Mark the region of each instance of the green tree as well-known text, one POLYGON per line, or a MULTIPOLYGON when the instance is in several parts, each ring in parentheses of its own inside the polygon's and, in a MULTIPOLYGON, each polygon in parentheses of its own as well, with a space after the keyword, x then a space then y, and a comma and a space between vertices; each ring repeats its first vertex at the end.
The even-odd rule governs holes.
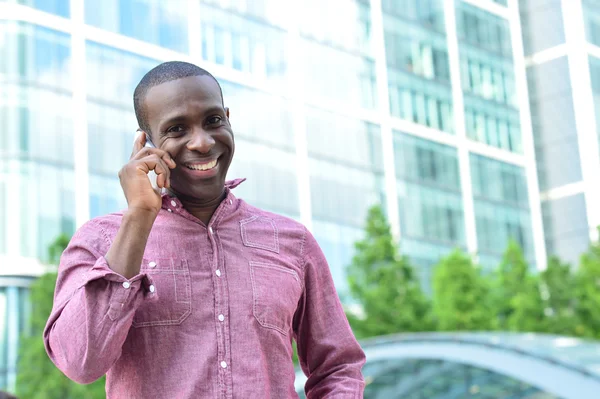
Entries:
POLYGON ((561 262, 559 258, 550 256, 546 270, 540 273, 542 287, 545 292, 545 302, 548 315, 546 319, 546 332, 554 334, 571 336, 577 335, 578 325, 582 333, 580 324, 576 318, 574 306, 575 306, 574 295, 576 291, 575 276, 570 264, 561 262))
POLYGON ((539 276, 531 274, 521 247, 512 239, 508 245, 503 255, 502 261, 498 269, 494 289, 494 305, 498 326, 502 330, 529 332, 543 332, 546 324, 544 310, 544 305, 540 291, 539 276))
POLYGON ((471 257, 459 250, 455 250, 439 262, 434 271, 433 286, 434 297, 433 302, 434 314, 442 331, 462 331, 489 330, 494 327, 494 317, 489 307, 490 299, 489 283, 482 275, 479 267, 473 264, 471 257))
POLYGON ((384 214, 379 206, 373 206, 368 213, 364 239, 355 244, 355 255, 348 269, 348 280, 351 293, 363 310, 363 316, 359 317, 349 312, 348 317, 355 334, 361 338, 392 333, 425 331, 432 330, 434 325, 432 318, 429 300, 424 294, 407 257, 400 256, 384 214))
POLYGON ((600 243, 596 242, 591 244, 589 250, 581 256, 579 267, 576 273, 575 280, 575 315, 580 322, 576 328, 576 334, 583 337, 600 339, 600 243))
MULTIPOLYGON (((50 361, 46 352, 42 338, 43 330, 52 308, 54 292, 57 276, 54 271, 43 275, 30 286, 31 317, 28 331, 22 336, 19 355, 19 363, 17 379, 17 392, 20 399, 77 399, 81 398, 98 399, 105 398, 104 377, 94 383, 87 385, 81 385, 71 381, 50 361)), ((68 237, 60 235, 49 248, 49 259, 56 264, 69 241, 68 237)))

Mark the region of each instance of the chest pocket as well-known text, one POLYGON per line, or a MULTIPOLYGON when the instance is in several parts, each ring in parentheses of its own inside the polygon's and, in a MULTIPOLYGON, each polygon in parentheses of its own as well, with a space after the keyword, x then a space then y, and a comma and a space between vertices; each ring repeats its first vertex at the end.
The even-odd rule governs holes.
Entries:
POLYGON ((260 325, 266 328, 270 328, 276 330, 287 336, 291 328, 293 316, 296 310, 302 291, 302 285, 299 277, 296 271, 277 265, 250 261, 250 266, 253 294, 253 312, 254 316, 260 325))
POLYGON ((142 265, 141 272, 147 274, 152 278, 158 300, 154 301, 145 301, 137 310, 134 316, 132 325, 136 328, 155 326, 179 325, 188 317, 191 312, 191 290, 190 275, 187 260, 179 259, 163 258, 165 259, 144 259, 142 265))

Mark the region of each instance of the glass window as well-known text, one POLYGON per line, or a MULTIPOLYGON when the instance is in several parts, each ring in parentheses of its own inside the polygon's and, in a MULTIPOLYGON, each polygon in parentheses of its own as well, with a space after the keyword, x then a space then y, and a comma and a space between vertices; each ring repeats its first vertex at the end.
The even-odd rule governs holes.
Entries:
POLYGON ((235 135, 253 142, 275 146, 290 152, 295 152, 295 145, 291 109, 289 101, 279 97, 229 82, 223 81, 221 84, 225 103, 230 109, 230 120, 235 135))
POLYGON ((124 209, 126 204, 117 176, 119 169, 126 163, 130 156, 136 128, 138 124, 133 111, 133 91, 145 73, 158 64, 158 61, 139 56, 92 42, 86 43, 88 104, 87 105, 88 129, 88 161, 90 176, 90 216, 95 217, 124 209))
MULTIPOLYGON (((0 288, 0 390, 14 391, 16 386, 17 360, 20 337, 25 333, 30 312, 29 293, 28 288, 19 286, 4 286, 0 288)), ((19 285, 23 284, 23 281, 18 281, 19 285)))
MULTIPOLYGON (((128 109, 132 111, 133 95, 135 88, 143 76, 151 69, 161 62, 92 42, 86 42, 87 70, 87 90, 88 100, 107 102, 128 109)), ((135 130, 136 126, 126 128, 135 130)))
POLYGON ((449 83, 450 79, 446 39, 444 35, 435 34, 425 29, 389 15, 385 15, 384 20, 386 59, 388 67, 403 70, 427 79, 449 83))
POLYGON ((499 107, 474 97, 465 96, 465 119, 467 136, 472 139, 492 146, 516 153, 523 153, 519 114, 516 110, 507 108, 499 107))
POLYGON ((383 172, 383 164, 382 147, 379 126, 370 123, 310 107, 306 107, 306 128, 308 152, 310 157, 351 165, 376 171, 383 172))
POLYGON ((382 8, 385 14, 390 14, 410 21, 431 30, 441 32, 445 32, 445 23, 443 9, 443 0, 382 0, 382 8))
POLYGON ((236 141, 235 156, 228 172, 228 178, 248 178, 245 182, 235 189, 235 194, 254 206, 293 218, 299 218, 298 188, 295 153, 278 149, 262 143, 237 137, 236 141))
POLYGON ((411 239, 429 242, 435 241, 448 246, 464 244, 464 221, 457 153, 455 148, 436 143, 399 132, 394 132, 394 140, 395 170, 398 181, 398 198, 400 213, 401 230, 403 235, 411 239))
POLYGON ((326 1, 316 0, 303 0, 301 4, 299 20, 301 34, 306 38, 347 50, 359 52, 366 56, 373 56, 371 43, 370 8, 368 3, 355 0, 330 0, 326 1))
POLYGON ((202 48, 202 56, 205 60, 237 70, 249 73, 261 79, 266 79, 276 85, 286 83, 285 79, 287 75, 287 61, 286 32, 281 29, 267 25, 210 5, 202 5, 201 10, 202 48))
POLYGON ((187 0, 171 0, 167 1, 153 0, 85 0, 85 21, 90 25, 181 52, 188 52, 188 25, 187 0))
POLYGON ((515 86, 514 67, 512 61, 482 52, 479 50, 468 48, 462 48, 460 54, 461 73, 463 90, 468 93, 475 95, 487 100, 496 102, 517 108, 517 98, 512 94, 516 90, 515 86))
POLYGON ((457 30, 459 42, 475 46, 486 51, 508 58, 512 58, 512 53, 511 40, 509 25, 507 20, 464 2, 461 1, 457 3, 457 30))
POLYGON ((475 196, 486 200, 502 202, 525 208, 529 208, 526 177, 524 169, 518 166, 491 159, 477 154, 470 154, 472 174, 473 192, 475 196))
POLYGON ((375 66, 371 59, 366 58, 303 39, 300 45, 300 49, 302 56, 311 62, 304 64, 303 78, 307 100, 326 100, 333 101, 342 105, 349 105, 354 107, 375 108, 376 102, 375 66))
POLYGON ((531 216, 528 210, 491 202, 475 199, 475 212, 479 254, 480 253, 487 256, 491 256, 489 262, 481 262, 482 264, 491 263, 489 266, 496 266, 500 259, 504 250, 507 246, 510 239, 515 240, 522 248, 527 259, 531 262, 535 261, 532 235, 531 216), (496 264, 493 264, 495 258, 496 264))
POLYGON ((33 7, 39 10, 57 15, 59 16, 68 18, 70 15, 70 0, 0 0, 0 2, 11 2, 33 7))
MULTIPOLYGON (((18 209, 20 214, 16 216, 20 222, 19 248, 10 248, 20 256, 47 259, 47 245, 61 233, 72 234, 74 229, 73 136, 71 116, 70 57, 70 40, 68 35, 24 23, 0 23, 0 79, 5 82, 0 93, 0 131, 11 133, 0 135, 0 152, 4 153, 0 165, 0 204, 3 208, 0 214, 7 215, 11 210, 7 207, 16 201, 26 205, 18 209)), ((10 233, 9 226, 5 224, 8 217, 2 217, 0 221, 1 238, 10 233)), ((10 249, 2 245, 0 249, 4 254, 10 249)))
POLYGON ((515 240, 520 244, 529 260, 534 262, 533 242, 531 229, 531 219, 529 208, 526 176, 523 168, 475 154, 471 154, 470 157, 478 243, 480 253, 491 256, 488 261, 493 263, 494 257, 501 257, 503 251, 511 238, 515 240))
POLYGON ((390 69, 388 72, 388 86, 390 101, 390 111, 393 116, 449 133, 454 134, 453 110, 451 89, 449 85, 434 82, 416 77, 412 74, 390 69))
POLYGON ((229 11, 228 15, 238 14, 242 14, 279 27, 287 28, 290 15, 287 2, 279 0, 199 0, 204 4, 216 6, 229 11))
POLYGON ((589 0, 583 0, 583 10, 585 26, 587 40, 591 43, 595 45, 600 45, 600 5, 597 1, 589 0))

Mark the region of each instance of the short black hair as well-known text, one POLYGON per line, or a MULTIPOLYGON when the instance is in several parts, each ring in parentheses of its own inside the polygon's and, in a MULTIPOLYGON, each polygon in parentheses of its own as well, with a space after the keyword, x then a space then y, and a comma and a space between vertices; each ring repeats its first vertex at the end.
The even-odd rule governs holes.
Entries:
POLYGON ((151 133, 148 123, 148 117, 144 103, 147 92, 153 87, 167 82, 183 78, 195 76, 202 76, 206 75, 212 77, 219 87, 222 100, 223 102, 223 96, 221 86, 214 76, 204 69, 188 62, 178 61, 169 61, 158 65, 146 73, 140 81, 135 89, 133 97, 134 104, 134 108, 139 127, 147 133, 151 133))

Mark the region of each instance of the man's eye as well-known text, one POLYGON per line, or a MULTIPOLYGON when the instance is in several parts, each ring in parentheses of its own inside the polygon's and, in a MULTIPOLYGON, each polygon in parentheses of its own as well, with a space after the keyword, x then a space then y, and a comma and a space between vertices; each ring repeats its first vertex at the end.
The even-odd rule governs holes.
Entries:
POLYGON ((167 133, 180 133, 184 131, 184 130, 183 126, 178 125, 176 126, 170 127, 167 131, 167 133))
POLYGON ((210 125, 212 125, 220 123, 222 119, 220 116, 215 116, 208 118, 207 123, 210 125))

